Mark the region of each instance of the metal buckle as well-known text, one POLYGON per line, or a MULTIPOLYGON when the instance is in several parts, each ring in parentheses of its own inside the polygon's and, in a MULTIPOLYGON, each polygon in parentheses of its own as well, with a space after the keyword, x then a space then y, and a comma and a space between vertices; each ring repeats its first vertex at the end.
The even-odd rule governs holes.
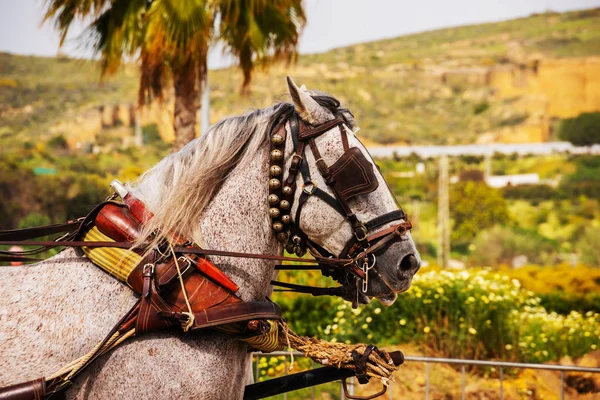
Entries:
POLYGON ((188 258, 184 256, 181 256, 176 259, 179 261, 183 261, 187 262, 187 266, 183 268, 184 273, 191 265, 191 261, 188 258))
POLYGON ((143 270, 143 272, 144 276, 147 272, 147 268, 150 268, 150 274, 154 274, 155 270, 155 265, 152 263, 148 263, 144 265, 143 270))
POLYGON ((297 166, 298 165, 302 162, 303 158, 302 156, 296 153, 295 152, 292 156, 292 166, 295 160, 293 159, 297 158, 298 159, 297 164, 298 162, 297 166))
POLYGON ((316 183, 315 183, 311 180, 307 181, 309 182, 304 182, 302 188, 303 192, 307 194, 308 195, 313 195, 318 187, 316 183), (307 186, 311 186, 311 190, 309 190, 308 191, 307 186))
POLYGON ((361 242, 367 239, 367 229, 364 224, 359 225, 359 229, 355 229, 354 231, 354 235, 357 241, 360 242, 361 242), (359 237, 358 233, 360 229, 361 232, 362 230, 362 237, 359 237))

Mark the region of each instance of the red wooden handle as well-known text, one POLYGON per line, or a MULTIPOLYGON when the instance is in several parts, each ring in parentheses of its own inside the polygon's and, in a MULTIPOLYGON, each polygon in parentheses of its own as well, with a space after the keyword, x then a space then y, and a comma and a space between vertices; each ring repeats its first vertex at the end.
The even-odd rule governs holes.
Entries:
POLYGON ((228 277, 227 275, 205 258, 198 258, 196 265, 197 269, 230 291, 235 292, 239 291, 239 286, 228 277))

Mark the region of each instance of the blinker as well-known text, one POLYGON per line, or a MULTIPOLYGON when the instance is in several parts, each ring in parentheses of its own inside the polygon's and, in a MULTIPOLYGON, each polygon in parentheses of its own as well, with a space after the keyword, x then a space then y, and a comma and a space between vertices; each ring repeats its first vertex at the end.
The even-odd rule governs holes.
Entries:
POLYGON ((353 147, 348 150, 332 165, 329 168, 330 177, 327 183, 334 187, 337 193, 346 201, 356 196, 370 193, 376 190, 379 184, 374 171, 373 164, 369 162, 360 149, 356 147, 353 147))

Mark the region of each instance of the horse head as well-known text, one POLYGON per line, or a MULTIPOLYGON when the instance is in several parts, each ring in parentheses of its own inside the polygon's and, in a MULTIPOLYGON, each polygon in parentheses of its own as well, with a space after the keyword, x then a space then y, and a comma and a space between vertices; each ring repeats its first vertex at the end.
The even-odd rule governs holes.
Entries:
MULTIPOLYGON (((352 114, 333 98, 322 93, 299 87, 288 76, 288 86, 297 114, 300 118, 300 141, 305 140, 302 155, 297 147, 303 146, 296 140, 288 140, 285 146, 285 160, 284 171, 289 171, 293 163, 302 157, 305 169, 296 176, 294 198, 289 216, 303 234, 308 246, 312 251, 340 258, 354 257, 356 266, 365 271, 365 279, 355 279, 347 275, 338 280, 347 288, 345 296, 346 300, 367 303, 373 296, 386 305, 391 305, 399 293, 406 291, 410 286, 414 275, 419 269, 421 264, 420 256, 411 237, 408 219, 399 206, 374 161, 355 134, 358 129, 352 114), (326 193, 317 197, 317 191, 326 193)), ((293 136, 293 127, 287 125, 288 132, 293 136)), ((294 250, 293 244, 287 251, 294 250)))

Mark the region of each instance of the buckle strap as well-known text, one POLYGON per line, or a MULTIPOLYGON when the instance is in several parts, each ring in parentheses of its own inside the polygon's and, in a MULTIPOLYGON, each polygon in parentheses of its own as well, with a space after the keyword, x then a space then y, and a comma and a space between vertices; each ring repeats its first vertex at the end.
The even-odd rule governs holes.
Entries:
POLYGON ((316 127, 300 132, 298 136, 300 140, 306 140, 320 135, 335 127, 344 123, 344 120, 341 118, 336 118, 326 122, 316 127))
POLYGON ((368 230, 371 230, 381 226, 389 222, 402 219, 407 219, 406 213, 401 209, 400 209, 382 215, 374 218, 364 224, 368 230))

